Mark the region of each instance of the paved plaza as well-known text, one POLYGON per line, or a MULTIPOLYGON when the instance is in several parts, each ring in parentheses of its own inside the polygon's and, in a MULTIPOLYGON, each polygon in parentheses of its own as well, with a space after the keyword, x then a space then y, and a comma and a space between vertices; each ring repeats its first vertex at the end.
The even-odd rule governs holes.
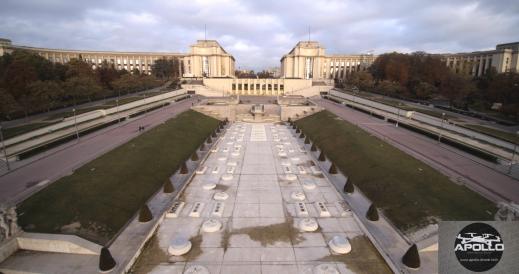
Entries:
POLYGON ((325 273, 390 273, 388 266, 363 233, 355 218, 335 188, 314 164, 311 157, 298 143, 297 139, 287 125, 267 123, 244 123, 238 122, 231 125, 215 144, 207 159, 202 162, 193 179, 185 188, 176 205, 167 215, 134 267, 135 273, 190 273, 197 265, 211 273, 320 273, 319 269, 333 271, 325 273), (189 239, 193 247, 186 255, 172 256, 167 253, 173 239, 189 239), (347 237, 352 248, 350 253, 341 255, 331 251, 329 241, 335 236, 347 237), (317 222, 317 230, 304 232, 301 225, 308 218, 317 222), (207 229, 208 220, 216 220, 212 230, 207 229))

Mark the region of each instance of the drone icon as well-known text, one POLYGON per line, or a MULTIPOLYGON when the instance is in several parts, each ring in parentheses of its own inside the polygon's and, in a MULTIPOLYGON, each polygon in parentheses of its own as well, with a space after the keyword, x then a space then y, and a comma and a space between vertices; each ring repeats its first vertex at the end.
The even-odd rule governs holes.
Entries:
POLYGON ((484 233, 480 235, 477 234, 479 233, 464 233, 470 237, 464 237, 460 234, 457 235, 456 238, 462 240, 461 244, 472 243, 472 242, 479 243, 483 243, 487 245, 491 245, 493 241, 494 242, 500 242, 501 238, 492 234, 484 233), (490 238, 490 237, 494 237, 495 238, 490 238))

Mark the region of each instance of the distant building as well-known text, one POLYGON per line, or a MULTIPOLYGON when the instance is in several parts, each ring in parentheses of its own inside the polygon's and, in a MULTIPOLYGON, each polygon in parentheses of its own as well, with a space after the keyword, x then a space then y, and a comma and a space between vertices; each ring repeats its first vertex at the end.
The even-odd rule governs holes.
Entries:
POLYGON ((280 67, 271 67, 273 68, 268 68, 266 71, 266 72, 271 74, 273 78, 280 78, 281 76, 281 71, 280 67))
POLYGON ((213 40, 198 40, 196 44, 190 46, 190 53, 154 52, 134 52, 100 51, 74 50, 41 48, 15 45, 8 39, 0 38, 0 56, 18 49, 31 51, 39 55, 52 62, 64 64, 75 58, 80 58, 91 65, 94 70, 104 62, 114 65, 116 69, 120 70, 124 69, 130 71, 136 69, 144 73, 151 73, 152 66, 156 60, 162 58, 179 59, 179 69, 184 77, 233 77, 235 60, 233 56, 227 53, 217 41, 213 40))
POLYGON ((338 79, 344 79, 350 74, 357 71, 364 71, 373 63, 377 56, 370 54, 340 55, 327 55, 324 48, 316 41, 300 41, 290 52, 281 58, 281 76, 284 78, 309 79, 317 80, 338 79))
POLYGON ((519 42, 501 44, 497 45, 495 50, 471 52, 469 53, 441 54, 441 58, 445 62, 446 66, 456 73, 465 74, 473 76, 480 76, 486 74, 491 67, 495 69, 497 73, 512 72, 519 72, 519 42))
MULTIPOLYGON (((65 64, 74 58, 81 58, 95 68, 99 66, 105 61, 119 70, 125 69, 129 71, 136 69, 144 73, 151 73, 152 66, 156 60, 164 57, 179 60, 179 70, 184 78, 235 78, 235 60, 216 40, 198 40, 195 44, 190 46, 190 53, 154 52, 130 52, 53 49, 15 45, 8 39, 0 38, 0 56, 6 53, 10 53, 17 49, 32 51, 52 62, 65 64)), ((370 54, 342 54, 330 55, 325 53, 325 49, 316 41, 300 41, 290 52, 281 58, 281 67, 266 70, 275 78, 318 80, 342 80, 354 72, 367 70, 378 56, 370 54)), ((438 54, 447 67, 455 72, 475 76, 480 76, 486 73, 491 66, 499 73, 511 71, 519 71, 519 42, 497 45, 495 50, 448 54, 438 54)), ((240 75, 252 74, 247 70, 239 70, 240 75)))

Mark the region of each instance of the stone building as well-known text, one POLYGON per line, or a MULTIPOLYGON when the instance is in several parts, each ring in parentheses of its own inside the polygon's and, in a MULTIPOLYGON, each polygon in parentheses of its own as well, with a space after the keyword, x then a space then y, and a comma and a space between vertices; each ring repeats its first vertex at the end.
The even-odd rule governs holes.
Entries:
POLYGON ((511 72, 512 71, 519 72, 519 42, 511 43, 501 44, 497 45, 495 50, 470 52, 471 53, 441 54, 441 58, 445 63, 447 67, 457 73, 470 75, 473 76, 480 76, 486 74, 489 68, 493 67, 497 73, 511 72))
POLYGON ((370 54, 342 55, 327 55, 324 48, 316 41, 300 41, 290 52, 281 58, 281 76, 285 78, 310 79, 316 80, 343 79, 348 75, 354 72, 366 70, 374 61, 377 56, 370 54))
POLYGON ((80 58, 90 64, 94 69, 99 66, 105 61, 109 64, 113 64, 116 69, 120 70, 124 69, 130 71, 136 69, 144 73, 151 73, 152 66, 156 60, 162 58, 175 59, 179 59, 179 69, 184 77, 234 77, 234 57, 226 52, 218 42, 214 40, 198 40, 196 44, 190 46, 190 53, 154 52, 130 52, 108 51, 97 51, 79 50, 57 49, 43 48, 15 45, 8 39, 0 38, 0 56, 6 53, 10 53, 17 49, 26 50, 33 52, 52 62, 64 64, 75 58, 80 58))
MULTIPOLYGON (((52 62, 59 63, 66 63, 75 58, 81 58, 91 65, 94 69, 99 66, 105 61, 113 65, 117 70, 125 69, 129 71, 136 69, 144 73, 151 73, 152 66, 157 59, 163 58, 178 59, 179 70, 184 78, 235 78, 235 59, 215 40, 198 40, 195 44, 191 45, 188 53, 156 52, 89 51, 83 50, 52 49, 15 45, 9 40, 0 38, 0 56, 18 49, 28 50, 36 53, 52 62)), ((351 55, 339 54, 334 55, 326 54, 325 49, 318 41, 300 41, 290 52, 282 57, 279 78, 297 80, 311 80, 315 82, 323 81, 329 84, 335 79, 341 81, 354 72, 367 70, 378 56, 371 54, 355 54, 351 55)), ((519 71, 519 42, 497 45, 495 50, 448 54, 437 54, 453 72, 476 76, 480 76, 484 74, 492 67, 499 73, 511 71, 519 71)), ((249 94, 281 94, 299 89, 300 85, 293 81, 287 82, 283 80, 271 79, 260 80, 254 79, 227 79, 215 82, 228 92, 235 92, 249 94)), ((304 86, 309 85, 305 82, 304 86)))

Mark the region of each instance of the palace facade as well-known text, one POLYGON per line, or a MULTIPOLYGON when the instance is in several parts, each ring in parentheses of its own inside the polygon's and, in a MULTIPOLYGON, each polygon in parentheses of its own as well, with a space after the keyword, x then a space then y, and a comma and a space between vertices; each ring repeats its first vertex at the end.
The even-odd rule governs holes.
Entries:
POLYGON ((290 52, 281 58, 281 75, 285 78, 311 79, 316 80, 343 79, 353 72, 366 70, 374 61, 377 56, 370 54, 340 55, 327 55, 324 48, 316 41, 300 41, 290 52))
POLYGON ((124 69, 130 71, 136 69, 143 73, 151 73, 152 66, 156 60, 161 58, 174 59, 178 59, 179 63, 179 69, 184 77, 234 77, 235 60, 233 56, 227 53, 217 41, 213 40, 198 40, 196 44, 190 46, 190 53, 152 52, 135 52, 101 51, 75 50, 42 48, 14 45, 10 40, 0 38, 0 56, 6 53, 11 53, 15 50, 27 50, 37 54, 52 62, 64 64, 75 58, 80 58, 90 64, 93 69, 101 65, 105 62, 112 65, 119 70, 124 69))
MULTIPOLYGON (((113 65, 118 70, 124 69, 130 71, 136 69, 143 73, 151 73, 152 66, 159 58, 178 59, 179 70, 184 78, 235 78, 235 59, 215 40, 198 40, 195 44, 191 45, 188 53, 156 52, 135 52, 101 51, 58 49, 43 48, 15 45, 10 40, 0 38, 0 56, 18 49, 32 51, 52 62, 65 64, 74 58, 80 58, 90 64, 94 69, 106 62, 113 65)), ((325 49, 318 41, 299 41, 292 50, 281 58, 281 68, 276 78, 312 80, 329 82, 334 79, 341 80, 354 72, 367 70, 375 60, 378 55, 366 54, 326 54, 325 49)), ((495 50, 448 54, 437 54, 449 69, 457 73, 471 75, 476 77, 486 74, 491 67, 498 73, 513 71, 519 71, 519 42, 497 45, 495 50)), ((230 81, 228 86, 232 86, 234 90, 255 91, 258 84, 262 87, 269 83, 246 83, 241 81, 230 81)), ((273 81, 272 86, 278 85, 279 91, 283 90, 284 85, 273 81)))
POLYGON ((469 53, 441 54, 441 58, 445 63, 447 67, 456 73, 465 74, 477 77, 486 74, 490 68, 494 68, 497 73, 512 72, 512 71, 519 72, 519 42, 501 44, 497 45, 495 50, 471 52, 469 53))

